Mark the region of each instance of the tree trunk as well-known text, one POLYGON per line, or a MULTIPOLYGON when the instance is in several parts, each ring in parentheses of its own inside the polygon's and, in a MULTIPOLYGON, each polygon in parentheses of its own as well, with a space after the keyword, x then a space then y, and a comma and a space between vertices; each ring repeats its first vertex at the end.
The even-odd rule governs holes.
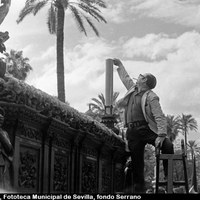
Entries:
POLYGON ((187 131, 185 129, 185 152, 187 156, 187 131))
POLYGON ((58 6, 57 19, 57 85, 58 99, 61 101, 65 102, 65 87, 64 70, 64 34, 64 23, 65 13, 64 9, 62 5, 60 5, 58 6))

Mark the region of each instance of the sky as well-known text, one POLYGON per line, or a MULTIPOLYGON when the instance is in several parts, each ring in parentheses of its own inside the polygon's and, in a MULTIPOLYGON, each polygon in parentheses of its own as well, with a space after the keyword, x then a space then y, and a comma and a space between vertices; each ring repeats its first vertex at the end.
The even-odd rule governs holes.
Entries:
MULTIPOLYGON (((88 37, 79 31, 75 22, 69 11, 66 11, 64 41, 65 67, 65 81, 66 99, 70 104, 70 106, 81 112, 87 112, 91 98, 99 96, 97 95, 105 92, 105 63, 107 58, 120 58, 131 77, 138 77, 140 74, 149 72, 155 75, 157 79, 157 85, 154 91, 160 98, 160 103, 165 114, 178 116, 182 114, 191 114, 198 122, 199 129, 198 132, 190 132, 188 139, 200 141, 200 50, 200 0, 109 0, 105 0, 107 7, 106 9, 101 9, 102 14, 107 21, 107 25, 94 22, 100 33, 100 37, 96 37, 90 28, 87 29, 88 37)), ((56 65, 56 40, 55 36, 49 34, 47 26, 47 11, 48 7, 40 11, 36 16, 30 15, 25 18, 20 24, 16 23, 20 11, 25 4, 25 0, 12 0, 11 6, 8 14, 0 27, 0 31, 8 31, 10 38, 5 43, 8 53, 11 49, 18 50, 22 50, 24 57, 30 58, 30 63, 33 69, 26 80, 27 83, 48 93, 48 94, 57 96, 56 65)), ((117 74, 116 67, 114 67, 114 91, 120 92, 119 98, 123 97, 126 91, 117 74)))

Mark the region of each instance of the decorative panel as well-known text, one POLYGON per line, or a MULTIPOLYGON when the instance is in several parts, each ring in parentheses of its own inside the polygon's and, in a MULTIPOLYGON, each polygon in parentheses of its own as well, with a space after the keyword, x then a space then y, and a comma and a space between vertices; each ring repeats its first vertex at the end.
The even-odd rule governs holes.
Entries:
POLYGON ((25 190, 37 192, 39 188, 39 163, 40 153, 39 149, 30 148, 25 146, 20 146, 19 164, 18 173, 18 185, 20 189, 21 190, 25 190))
POLYGON ((113 190, 117 192, 122 191, 123 187, 124 179, 124 169, 122 164, 118 163, 115 164, 115 169, 114 182, 115 190, 113 190))
POLYGON ((111 164, 107 163, 109 162, 103 161, 102 166, 102 177, 101 181, 102 179, 101 188, 102 186, 101 191, 103 193, 109 193, 111 192, 111 188, 112 180, 111 182, 112 177, 111 170, 111 164))
POLYGON ((97 191, 97 164, 96 160, 92 159, 90 159, 84 158, 83 161, 82 165, 82 169, 81 186, 81 192, 84 193, 96 193, 97 191))
POLYGON ((69 190, 69 160, 69 156, 65 155, 55 154, 54 163, 54 168, 53 185, 53 191, 56 192, 68 192, 69 190))

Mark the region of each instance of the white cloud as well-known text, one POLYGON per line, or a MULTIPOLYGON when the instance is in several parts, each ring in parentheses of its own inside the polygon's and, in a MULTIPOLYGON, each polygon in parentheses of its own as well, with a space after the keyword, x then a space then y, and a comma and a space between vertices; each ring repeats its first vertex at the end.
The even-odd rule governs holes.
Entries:
MULTIPOLYGON (((66 99, 70 104, 72 106, 83 112, 87 110, 87 105, 91 100, 91 98, 95 97, 102 92, 104 92, 104 83, 105 61, 108 57, 112 56, 112 52, 114 51, 115 47, 110 44, 106 41, 102 39, 91 38, 88 40, 85 39, 80 42, 80 44, 71 49, 66 49, 65 64, 65 79, 66 95, 66 99)), ((40 54, 40 57, 34 59, 35 65, 42 65, 39 63, 47 63, 41 66, 44 70, 40 69, 36 77, 36 75, 29 76, 27 82, 32 85, 52 95, 57 95, 56 84, 56 70, 55 55, 54 51, 56 47, 52 46, 44 52, 40 54)))
POLYGON ((162 19, 168 22, 171 22, 187 26, 194 27, 200 27, 199 23, 200 19, 200 1, 196 0, 187 0, 183 1, 177 0, 166 0, 168 1, 162 0, 146 0, 136 1, 132 0, 132 11, 133 13, 137 12, 138 14, 142 16, 146 16, 155 18, 162 19))
POLYGON ((111 4, 112 3, 108 4, 108 5, 106 9, 102 10, 103 15, 108 22, 112 22, 118 24, 122 23, 128 20, 129 20, 126 16, 127 13, 123 11, 126 9, 126 3, 128 2, 124 2, 120 1, 118 2, 115 0, 115 2, 111 4))
POLYGON ((49 70, 39 76, 35 76, 31 77, 29 76, 26 82, 31 85, 32 85, 37 88, 51 95, 57 96, 57 89, 56 85, 57 85, 56 75, 56 71, 54 67, 49 65, 49 70))
POLYGON ((149 34, 142 38, 138 38, 134 37, 130 39, 123 45, 124 55, 130 58, 133 58, 134 56, 139 57, 141 56, 146 57, 150 59, 155 60, 159 58, 163 58, 167 56, 168 54, 172 53, 177 50, 177 46, 176 39, 170 38, 167 35, 163 34, 157 34, 159 35, 153 34, 149 34))

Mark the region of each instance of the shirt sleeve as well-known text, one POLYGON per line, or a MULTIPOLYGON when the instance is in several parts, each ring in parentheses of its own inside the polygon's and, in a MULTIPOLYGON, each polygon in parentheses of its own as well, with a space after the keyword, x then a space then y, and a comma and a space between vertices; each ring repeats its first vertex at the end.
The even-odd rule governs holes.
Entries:
POLYGON ((123 65, 121 65, 121 66, 117 68, 118 73, 120 78, 127 90, 128 90, 135 85, 135 84, 127 72, 123 65))

